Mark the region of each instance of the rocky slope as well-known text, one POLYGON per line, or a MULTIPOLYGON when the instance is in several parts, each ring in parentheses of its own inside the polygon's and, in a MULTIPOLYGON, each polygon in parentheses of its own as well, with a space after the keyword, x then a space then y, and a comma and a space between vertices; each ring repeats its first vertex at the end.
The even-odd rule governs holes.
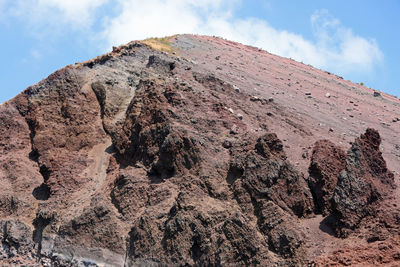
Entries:
POLYGON ((67 66, 0 106, 0 260, 3 265, 88 266, 231 266, 249 265, 270 266, 374 266, 379 265, 396 266, 400 265, 400 211, 399 204, 400 142, 400 99, 347 81, 339 77, 292 60, 272 55, 259 49, 208 36, 179 35, 163 39, 151 39, 114 48, 112 52, 87 62, 67 66))

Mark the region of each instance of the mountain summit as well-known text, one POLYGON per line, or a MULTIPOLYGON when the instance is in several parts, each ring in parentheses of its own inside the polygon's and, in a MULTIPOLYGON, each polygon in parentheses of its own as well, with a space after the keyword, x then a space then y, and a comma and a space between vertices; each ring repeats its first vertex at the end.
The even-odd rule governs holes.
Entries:
POLYGON ((0 106, 0 261, 3 265, 80 266, 319 266, 335 265, 392 266, 400 265, 400 194, 398 185, 400 169, 400 100, 396 97, 355 84, 342 78, 289 59, 276 56, 262 50, 214 37, 189 35, 179 35, 165 38, 131 42, 95 59, 63 68, 0 106))

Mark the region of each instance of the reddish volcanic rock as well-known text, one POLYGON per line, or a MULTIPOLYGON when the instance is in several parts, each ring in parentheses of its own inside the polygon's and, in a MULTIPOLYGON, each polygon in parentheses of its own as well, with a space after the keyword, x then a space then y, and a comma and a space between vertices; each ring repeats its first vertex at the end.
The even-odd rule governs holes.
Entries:
POLYGON ((169 53, 153 49, 151 42, 132 42, 98 58, 62 69, 0 106, 0 262, 4 265, 79 266, 227 266, 246 265, 269 266, 344 265, 396 265, 399 261, 399 230, 400 220, 398 179, 400 152, 399 144, 400 124, 393 122, 393 118, 400 117, 400 100, 381 92, 381 98, 374 97, 372 90, 289 59, 281 58, 255 48, 208 36, 179 35, 169 38, 169 53), (368 127, 378 130, 369 129, 353 143, 349 144, 368 127))
POLYGON ((353 247, 344 247, 334 252, 327 256, 322 256, 313 261, 314 266, 383 266, 394 267, 399 266, 400 260, 400 239, 398 236, 384 242, 377 242, 372 244, 364 245, 357 245, 353 247))
POLYGON ((379 148, 381 141, 379 133, 373 129, 367 129, 366 133, 357 138, 348 152, 346 159, 346 168, 339 174, 336 188, 332 199, 333 203, 332 213, 338 221, 335 227, 338 235, 348 236, 349 231, 357 227, 362 219, 368 215, 373 217, 376 213, 376 209, 375 205, 385 197, 391 194, 395 186, 393 173, 388 170, 379 148))
POLYGON ((265 240, 249 225, 249 221, 236 207, 223 208, 214 200, 204 195, 189 195, 180 193, 170 211, 161 218, 155 218, 150 215, 143 215, 134 225, 130 233, 130 248, 129 253, 132 257, 130 264, 143 264, 147 265, 158 262, 173 264, 192 265, 200 261, 206 265, 222 265, 239 264, 244 265, 266 263, 272 264, 265 240))
POLYGON ((345 152, 334 144, 328 140, 321 140, 316 142, 313 148, 309 170, 309 175, 308 182, 315 201, 316 211, 325 215, 329 214, 332 209, 331 206, 332 197, 337 184, 339 174, 345 167, 345 152))
MULTIPOLYGON (((366 217, 373 217, 378 215, 380 209, 376 206, 390 196, 395 186, 393 173, 388 170, 379 148, 381 141, 379 133, 375 130, 370 128, 365 131, 367 132, 356 139, 346 156, 342 150, 327 140, 317 141, 314 147, 309 170, 309 185, 317 207, 325 215, 330 215, 328 220, 333 227, 338 236, 347 236, 353 231, 361 226, 361 221, 366 217)), ((373 231, 377 233, 392 227, 387 227, 381 224, 380 226, 376 226, 373 231)), ((370 240, 383 238, 372 234, 368 239, 370 240)))

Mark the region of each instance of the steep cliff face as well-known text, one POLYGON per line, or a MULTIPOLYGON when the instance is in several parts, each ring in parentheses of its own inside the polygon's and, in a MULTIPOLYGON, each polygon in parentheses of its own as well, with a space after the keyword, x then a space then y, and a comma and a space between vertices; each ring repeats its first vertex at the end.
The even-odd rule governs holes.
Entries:
POLYGON ((389 119, 400 112, 400 100, 387 95, 377 99, 366 89, 335 76, 287 59, 277 57, 260 50, 219 39, 203 36, 180 35, 169 38, 168 52, 159 51, 165 44, 154 46, 157 40, 130 43, 96 59, 62 69, 0 106, 0 235, 1 242, 0 259, 4 264, 31 264, 65 266, 141 266, 228 265, 293 266, 312 264, 399 264, 399 240, 398 173, 400 169, 397 139, 400 129, 399 124, 381 125, 378 120, 389 119), (338 119, 337 111, 351 104, 354 121, 338 119), (382 118, 370 118, 369 106, 375 106, 382 118), (367 255, 349 259, 348 253, 361 250, 367 255), (378 247, 387 247, 378 255, 373 251, 378 247), (334 97, 325 97, 325 91, 334 97), (351 146, 345 142, 355 140, 351 146))

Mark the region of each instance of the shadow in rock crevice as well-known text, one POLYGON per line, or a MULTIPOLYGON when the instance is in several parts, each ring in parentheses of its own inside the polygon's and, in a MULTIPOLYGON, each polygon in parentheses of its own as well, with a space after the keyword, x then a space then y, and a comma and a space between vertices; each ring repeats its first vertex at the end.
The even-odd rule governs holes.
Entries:
POLYGON ((34 229, 33 234, 33 240, 36 244, 37 252, 37 257, 41 258, 41 253, 43 236, 43 232, 46 226, 49 225, 52 219, 53 218, 42 217, 44 216, 38 215, 37 216, 33 222, 34 229))
POLYGON ((35 198, 35 199, 40 200, 48 200, 51 194, 50 188, 47 184, 43 183, 41 185, 33 189, 32 194, 35 198))
POLYGON ((332 227, 334 225, 337 223, 337 220, 335 216, 331 214, 332 215, 330 215, 326 217, 321 221, 319 225, 319 229, 323 232, 328 234, 334 237, 336 237, 335 233, 332 227))

